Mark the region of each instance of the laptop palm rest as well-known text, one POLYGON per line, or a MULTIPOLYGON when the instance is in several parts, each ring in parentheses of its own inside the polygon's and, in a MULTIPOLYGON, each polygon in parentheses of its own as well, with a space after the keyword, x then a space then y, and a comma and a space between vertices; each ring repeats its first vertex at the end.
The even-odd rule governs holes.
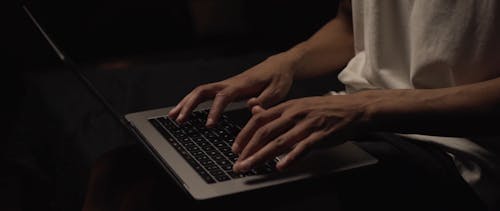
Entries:
POLYGON ((356 168, 377 163, 377 159, 372 156, 361 149, 358 146, 351 142, 347 142, 340 145, 335 146, 323 149, 314 149, 310 151, 305 155, 299 159, 287 169, 282 172, 278 172, 273 174, 257 177, 251 180, 245 181, 248 184, 254 184, 268 182, 275 180, 281 180, 285 178, 301 176, 308 177, 312 177, 323 176, 356 168))

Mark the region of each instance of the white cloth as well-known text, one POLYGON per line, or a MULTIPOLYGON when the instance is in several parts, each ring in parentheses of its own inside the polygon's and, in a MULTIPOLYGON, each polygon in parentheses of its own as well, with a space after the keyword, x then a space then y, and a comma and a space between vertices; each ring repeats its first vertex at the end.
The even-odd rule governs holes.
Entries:
MULTIPOLYGON (((500 76, 500 2, 496 0, 387 0, 383 1, 365 0, 352 0, 355 56, 339 75, 339 80, 346 85, 346 91, 350 93, 370 89, 429 89, 455 86, 483 81, 500 76)), ((469 139, 418 135, 404 135, 415 139, 438 144, 447 150, 453 158, 462 176, 488 204, 494 203, 498 204, 499 198, 491 198, 491 194, 500 197, 500 175, 497 170, 500 166, 497 156, 488 148, 481 146, 480 141, 473 142, 469 139)), ((495 144, 500 146, 500 137, 495 144)))

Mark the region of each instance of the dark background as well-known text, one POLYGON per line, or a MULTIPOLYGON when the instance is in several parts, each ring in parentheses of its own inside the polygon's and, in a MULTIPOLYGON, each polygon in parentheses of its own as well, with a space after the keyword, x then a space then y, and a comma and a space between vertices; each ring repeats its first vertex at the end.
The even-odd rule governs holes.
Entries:
MULTIPOLYGON (((302 1, 280 0, 120 0, 79 0, 75 1, 51 0, 34 0, 28 5, 60 46, 84 68, 98 88, 123 112, 127 112, 170 105, 174 103, 196 85, 221 79, 238 73, 277 52, 285 50, 306 39, 336 14, 337 1, 318 0, 302 1), (120 91, 125 87, 129 91, 122 96, 120 91), (166 90, 176 89, 175 93, 164 94, 166 90), (100 72, 101 70, 127 70, 123 71, 100 72), (145 85, 146 81, 158 86, 145 85)), ((8 55, 5 59, 1 87, 4 107, 2 114, 6 122, 6 136, 2 140, 0 161, 4 169, 1 174, 0 199, 0 210, 67 210, 80 209, 91 164, 103 153, 118 146, 134 142, 123 137, 122 132, 108 133, 121 130, 118 126, 72 74, 61 63, 23 11, 19 1, 9 0, 4 2, 2 7, 6 28, 2 29, 4 52, 8 55)), ((300 82, 307 85, 315 82, 300 82)))

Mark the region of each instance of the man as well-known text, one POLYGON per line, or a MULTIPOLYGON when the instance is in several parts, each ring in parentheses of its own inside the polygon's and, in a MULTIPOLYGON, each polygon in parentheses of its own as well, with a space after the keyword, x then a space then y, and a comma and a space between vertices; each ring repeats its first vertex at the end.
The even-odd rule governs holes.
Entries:
POLYGON ((209 99, 214 99, 206 124, 209 128, 216 123, 225 106, 232 101, 249 98, 248 104, 254 115, 236 138, 232 149, 241 155, 233 171, 244 172, 269 159, 285 152, 290 152, 277 165, 277 169, 284 169, 291 165, 307 150, 329 136, 340 142, 363 132, 383 131, 397 134, 409 141, 426 142, 445 150, 457 167, 463 179, 469 183, 492 210, 498 208, 499 172, 496 152, 500 139, 486 138, 498 136, 497 126, 500 115, 500 42, 498 35, 500 28, 499 4, 495 0, 483 1, 363 1, 359 0, 351 2, 344 2, 336 18, 328 23, 308 40, 299 44, 287 51, 273 56, 254 67, 226 80, 199 86, 181 100, 168 115, 183 123, 199 103, 209 99), (302 98, 281 103, 295 79, 318 77, 339 70, 339 79, 345 85, 347 94, 302 98))

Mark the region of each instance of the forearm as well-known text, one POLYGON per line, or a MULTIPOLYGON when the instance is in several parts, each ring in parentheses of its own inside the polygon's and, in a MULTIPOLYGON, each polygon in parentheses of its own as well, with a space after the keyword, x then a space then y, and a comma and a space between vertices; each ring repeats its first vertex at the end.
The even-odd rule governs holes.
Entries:
POLYGON ((353 33, 351 19, 347 12, 340 10, 336 18, 332 20, 324 26, 309 39, 297 45, 288 51, 284 53, 293 58, 293 64, 295 72, 295 78, 299 79, 315 77, 323 75, 337 71, 344 67, 354 55, 353 33))
POLYGON ((358 93, 367 99, 366 110, 366 115, 370 122, 370 126, 377 130, 402 133, 408 133, 449 136, 471 136, 499 134, 498 128, 500 117, 500 78, 473 84, 441 89, 417 90, 381 90, 369 91, 358 93))

